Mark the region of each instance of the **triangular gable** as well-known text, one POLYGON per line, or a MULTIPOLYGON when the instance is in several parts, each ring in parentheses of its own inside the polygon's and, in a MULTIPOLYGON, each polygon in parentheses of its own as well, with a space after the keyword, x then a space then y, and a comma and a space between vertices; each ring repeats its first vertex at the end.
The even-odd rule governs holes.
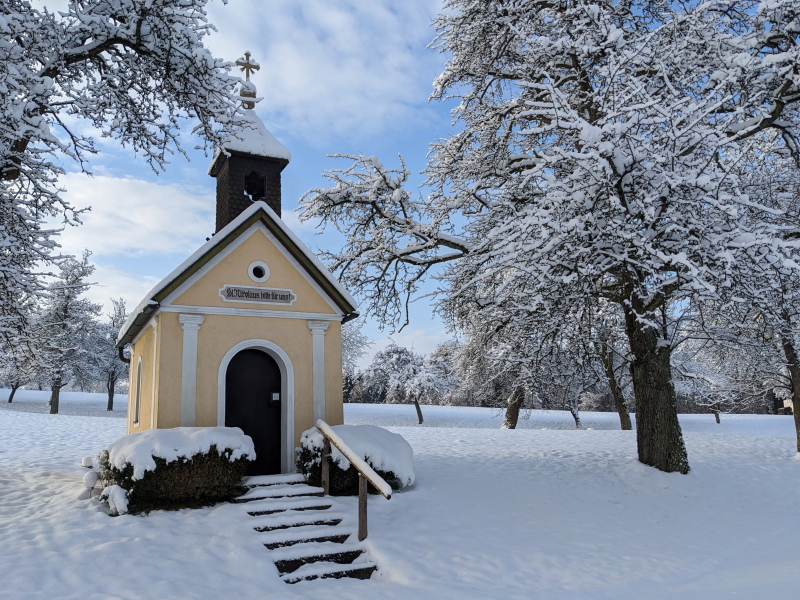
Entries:
POLYGON ((304 245, 264 201, 255 202, 202 246, 191 256, 154 287, 133 312, 121 330, 117 340, 117 346, 121 347, 131 342, 147 323, 160 304, 203 267, 258 222, 262 223, 266 228, 345 316, 343 321, 354 317, 357 304, 350 294, 322 264, 308 247, 304 245))

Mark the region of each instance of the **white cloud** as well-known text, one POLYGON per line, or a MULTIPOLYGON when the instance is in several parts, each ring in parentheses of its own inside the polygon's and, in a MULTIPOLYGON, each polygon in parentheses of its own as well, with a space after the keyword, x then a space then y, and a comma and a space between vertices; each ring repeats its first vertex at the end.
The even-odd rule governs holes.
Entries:
POLYGON ((75 207, 91 207, 91 211, 82 215, 83 226, 68 227, 61 236, 60 242, 65 252, 76 253, 87 247, 96 255, 107 256, 121 255, 140 256, 176 253, 189 256, 214 230, 215 196, 206 190, 158 184, 141 180, 103 176, 88 177, 82 174, 67 174, 60 183, 68 190, 63 196, 75 207))
POLYGON ((280 131, 281 123, 291 123, 292 134, 314 144, 330 140, 332 135, 349 138, 376 134, 385 128, 387 121, 419 121, 426 118, 426 102, 431 90, 431 82, 441 69, 443 56, 425 48, 435 33, 428 25, 441 7, 440 0, 353 0, 332 3, 328 0, 273 0, 238 0, 226 6, 211 5, 210 18, 220 32, 211 36, 208 45, 216 55, 233 61, 249 49, 262 68, 253 78, 263 99, 257 111, 272 116, 268 123, 280 131))
POLYGON ((112 266, 104 265, 99 265, 95 263, 96 269, 91 279, 99 284, 90 288, 85 295, 90 301, 102 305, 104 314, 109 313, 111 309, 110 299, 124 298, 128 310, 132 311, 151 289, 161 280, 157 277, 151 276, 138 276, 123 272, 112 266))

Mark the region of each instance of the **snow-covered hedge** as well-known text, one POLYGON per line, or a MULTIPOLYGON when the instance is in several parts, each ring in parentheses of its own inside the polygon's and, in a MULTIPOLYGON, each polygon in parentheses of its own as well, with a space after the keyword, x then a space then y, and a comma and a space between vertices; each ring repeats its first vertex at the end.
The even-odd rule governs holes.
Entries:
POLYGON ((127 491, 127 511, 133 513, 148 512, 155 509, 173 509, 204 506, 227 500, 243 493, 242 481, 250 461, 256 459, 252 440, 238 428, 215 427, 203 428, 188 427, 169 429, 156 429, 122 436, 110 444, 98 455, 100 466, 100 478, 107 487, 117 485, 127 491))
MULTIPOLYGON (((395 491, 413 484, 415 477, 413 466, 413 450, 406 440, 400 435, 372 425, 339 425, 332 428, 353 451, 367 462, 395 491)), ((300 447, 296 449, 296 463, 298 470, 306 476, 310 485, 318 486, 321 482, 321 456, 324 443, 324 436, 314 427, 302 433, 300 447)), ((332 446, 329 460, 331 495, 356 495, 358 491, 358 474, 348 461, 336 448, 332 446)), ((376 492, 370 484, 370 493, 376 492)))

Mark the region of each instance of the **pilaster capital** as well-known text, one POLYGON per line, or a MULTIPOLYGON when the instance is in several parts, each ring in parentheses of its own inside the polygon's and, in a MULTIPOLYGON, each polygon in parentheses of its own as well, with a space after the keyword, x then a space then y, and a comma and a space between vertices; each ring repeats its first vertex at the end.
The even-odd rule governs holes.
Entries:
POLYGON ((311 331, 313 335, 325 335, 330 323, 329 321, 325 321, 309 320, 307 324, 311 331))
POLYGON ((205 317, 201 315, 189 314, 179 314, 178 317, 179 322, 181 323, 184 330, 199 330, 200 326, 204 321, 205 317))

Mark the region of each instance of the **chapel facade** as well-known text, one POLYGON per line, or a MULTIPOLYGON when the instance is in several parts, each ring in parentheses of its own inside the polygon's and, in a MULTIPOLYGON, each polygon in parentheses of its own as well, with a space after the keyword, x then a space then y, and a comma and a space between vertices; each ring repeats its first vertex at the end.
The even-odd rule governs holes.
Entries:
MULTIPOLYGON (((293 472, 294 450, 301 433, 321 418, 333 425, 343 423, 341 324, 357 316, 355 300, 281 219, 280 178, 292 155, 266 128, 253 109, 256 91, 249 79, 241 88, 246 126, 216 152, 208 173, 217 180, 216 234, 155 287, 135 309, 121 331, 116 344, 120 350, 130 343, 130 374, 127 433, 154 428, 205 426, 236 426, 252 437, 258 454, 249 475, 293 472)), ((246 54, 245 65, 256 66, 246 54)))

